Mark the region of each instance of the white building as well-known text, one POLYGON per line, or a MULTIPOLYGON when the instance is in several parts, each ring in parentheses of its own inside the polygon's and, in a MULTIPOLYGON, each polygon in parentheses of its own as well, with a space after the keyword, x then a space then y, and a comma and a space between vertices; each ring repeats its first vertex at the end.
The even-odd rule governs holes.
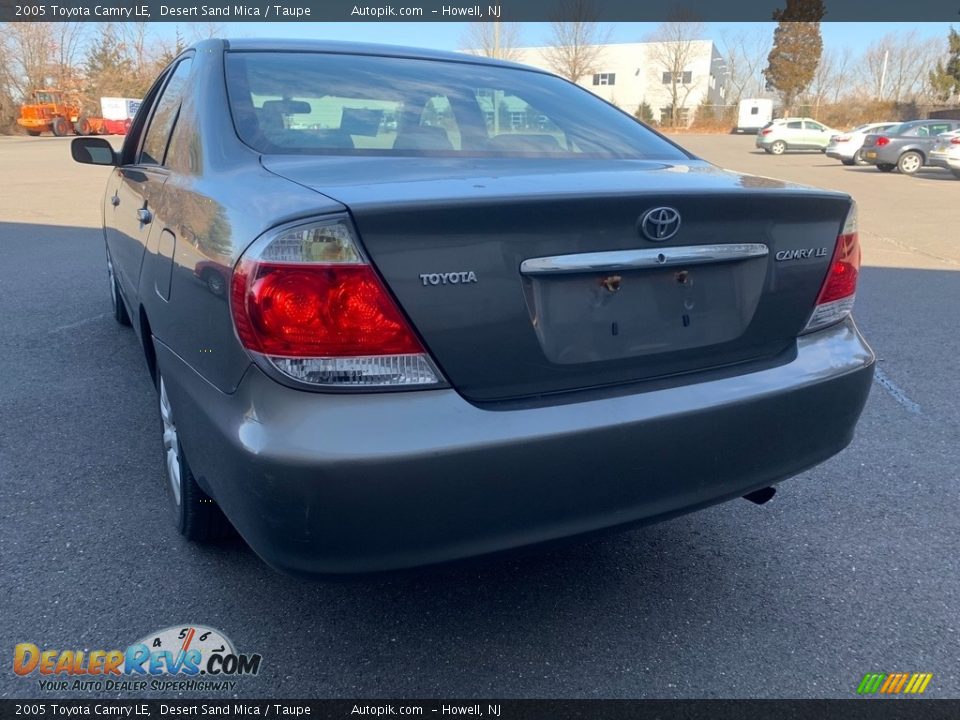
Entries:
MULTIPOLYGON (((675 58, 682 57, 686 60, 677 78, 677 100, 679 124, 690 124, 697 109, 705 99, 712 104, 725 105, 727 67, 712 40, 699 40, 683 44, 659 42, 612 44, 600 46, 593 72, 579 80, 579 84, 631 114, 635 113, 643 101, 648 104, 656 121, 668 124, 671 118, 672 90, 671 69, 676 67, 675 58)), ((549 47, 517 48, 519 62, 560 74, 551 64, 549 47)))

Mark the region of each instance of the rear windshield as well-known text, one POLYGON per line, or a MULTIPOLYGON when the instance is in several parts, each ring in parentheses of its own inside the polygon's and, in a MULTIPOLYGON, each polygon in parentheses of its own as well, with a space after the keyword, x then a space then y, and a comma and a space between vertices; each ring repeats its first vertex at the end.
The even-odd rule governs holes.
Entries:
POLYGON ((280 52, 229 52, 225 58, 228 92, 236 130, 243 142, 263 153, 302 154, 518 157, 536 156, 686 160, 688 155, 626 115, 582 89, 563 80, 537 72, 467 63, 340 54, 280 52))

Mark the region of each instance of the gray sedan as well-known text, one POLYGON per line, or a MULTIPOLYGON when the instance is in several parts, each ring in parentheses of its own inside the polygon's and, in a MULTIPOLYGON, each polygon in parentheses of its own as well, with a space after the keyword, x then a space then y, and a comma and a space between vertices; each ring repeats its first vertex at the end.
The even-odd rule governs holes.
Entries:
POLYGON ((207 40, 180 55, 151 87, 119 153, 100 138, 76 138, 71 149, 79 162, 115 166, 103 202, 107 276, 116 320, 133 328, 157 391, 162 443, 175 526, 185 537, 203 542, 236 530, 270 565, 299 575, 384 570, 440 562, 668 518, 738 496, 765 503, 774 485, 836 454, 849 443, 870 388, 875 358, 850 317, 861 263, 855 206, 849 196, 716 169, 577 86, 547 73, 477 57, 391 47, 246 40, 207 40))
POLYGON ((897 168, 903 174, 912 175, 928 164, 929 155, 937 143, 937 136, 960 128, 960 120, 918 120, 903 123, 880 134, 870 134, 865 138, 861 152, 861 158, 866 163, 875 165, 881 172, 890 172, 897 168))

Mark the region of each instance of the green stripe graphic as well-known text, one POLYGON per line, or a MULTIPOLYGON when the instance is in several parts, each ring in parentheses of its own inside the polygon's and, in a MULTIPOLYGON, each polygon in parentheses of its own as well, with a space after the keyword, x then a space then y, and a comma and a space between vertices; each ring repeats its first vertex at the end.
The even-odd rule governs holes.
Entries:
POLYGON ((869 694, 876 693, 879 689, 882 683, 887 676, 886 674, 876 673, 866 673, 857 689, 857 694, 869 694))

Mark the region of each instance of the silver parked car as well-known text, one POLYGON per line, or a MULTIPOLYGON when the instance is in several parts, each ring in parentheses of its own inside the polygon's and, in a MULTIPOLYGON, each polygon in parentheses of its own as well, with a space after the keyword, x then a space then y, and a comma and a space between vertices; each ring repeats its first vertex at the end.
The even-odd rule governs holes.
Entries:
POLYGON ((816 150, 825 151, 832 137, 838 132, 810 118, 797 118, 793 117, 773 120, 762 128, 756 136, 755 146, 770 154, 779 155, 789 150, 816 150))
POLYGON ((927 164, 933 167, 938 167, 949 170, 956 178, 960 180, 960 129, 939 135, 935 147, 930 151, 927 164))
POLYGON ((548 73, 478 57, 364 44, 206 40, 174 60, 149 91, 119 153, 101 138, 76 138, 71 150, 78 161, 113 166, 103 203, 107 271, 115 318, 134 329, 157 389, 162 443, 176 527, 190 539, 214 539, 234 527, 270 565, 299 574, 374 571, 428 564, 666 518, 733 498, 770 499, 771 486, 827 459, 848 445, 871 386, 874 356, 850 318, 861 264, 856 209, 848 195, 721 171, 582 89, 548 73))
POLYGON ((863 159, 861 151, 864 140, 868 134, 882 134, 888 130, 900 124, 899 122, 884 122, 882 123, 870 123, 858 126, 852 130, 832 136, 826 148, 825 153, 828 157, 838 159, 845 165, 868 165, 863 159))

